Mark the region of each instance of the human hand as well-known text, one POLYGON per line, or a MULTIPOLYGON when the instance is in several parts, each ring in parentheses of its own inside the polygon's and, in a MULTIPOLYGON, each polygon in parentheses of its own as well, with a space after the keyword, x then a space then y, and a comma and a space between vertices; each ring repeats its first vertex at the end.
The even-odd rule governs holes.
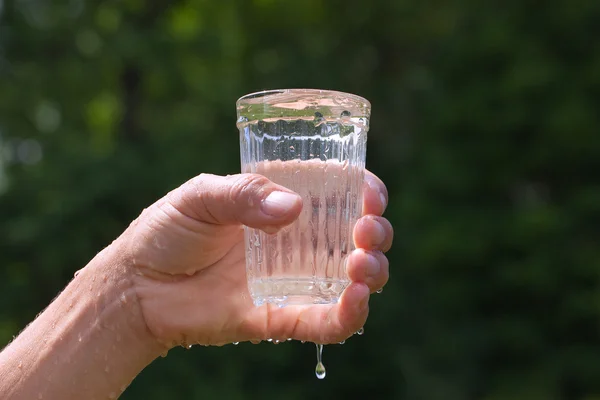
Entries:
POLYGON ((384 184, 370 172, 366 172, 363 196, 363 216, 356 224, 354 231, 355 251, 349 255, 347 272, 351 282, 336 305, 289 306, 281 308, 271 305, 255 307, 248 292, 246 280, 243 224, 272 233, 293 222, 301 211, 302 201, 299 196, 259 175, 243 174, 224 177, 202 174, 174 190, 144 211, 115 243, 126 259, 143 316, 150 332, 167 347, 190 344, 219 345, 240 341, 281 340, 289 338, 326 344, 343 341, 363 326, 367 318, 369 295, 382 287, 388 280, 388 261, 384 254, 391 247, 393 232, 391 224, 381 216, 387 204, 387 191, 384 184))

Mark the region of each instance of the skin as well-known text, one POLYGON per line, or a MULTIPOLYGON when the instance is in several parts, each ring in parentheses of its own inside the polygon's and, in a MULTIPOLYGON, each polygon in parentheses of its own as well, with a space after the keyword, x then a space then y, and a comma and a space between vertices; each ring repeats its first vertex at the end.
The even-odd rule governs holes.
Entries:
POLYGON ((64 290, 0 355, 0 397, 4 399, 96 399, 117 398, 142 369, 175 345, 221 345, 232 342, 294 339, 326 344, 345 340, 365 324, 369 312, 368 302, 370 294, 383 287, 389 278, 388 262, 384 254, 392 245, 393 231, 391 225, 382 215, 387 204, 387 189, 378 178, 367 171, 363 194, 363 215, 354 228, 355 251, 349 256, 346 270, 351 281, 336 305, 292 306, 281 308, 269 305, 260 307, 253 306, 246 283, 243 233, 243 224, 272 233, 294 221, 301 211, 302 201, 299 196, 259 175, 243 174, 229 176, 199 175, 173 191, 143 211, 122 235, 90 261, 64 290))

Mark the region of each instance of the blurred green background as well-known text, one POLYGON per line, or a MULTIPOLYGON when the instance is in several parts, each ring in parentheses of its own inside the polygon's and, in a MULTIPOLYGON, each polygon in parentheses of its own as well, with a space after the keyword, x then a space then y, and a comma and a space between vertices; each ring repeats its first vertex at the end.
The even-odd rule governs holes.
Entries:
POLYGON ((386 214, 397 230, 391 254, 391 280, 381 295, 372 296, 371 314, 363 335, 324 349, 327 378, 321 382, 314 377, 315 351, 313 344, 290 343, 178 349, 148 367, 124 394, 122 399, 278 399, 363 398, 445 400, 600 399, 600 3, 592 1, 493 1, 221 0, 154 1, 0 0, 0 347, 7 343, 60 291, 78 269, 115 238, 141 210, 169 190, 202 171, 226 175, 240 170, 234 101, 243 94, 264 89, 302 87, 333 89, 359 94, 371 100, 373 109, 366 164, 388 184, 391 202, 386 214))

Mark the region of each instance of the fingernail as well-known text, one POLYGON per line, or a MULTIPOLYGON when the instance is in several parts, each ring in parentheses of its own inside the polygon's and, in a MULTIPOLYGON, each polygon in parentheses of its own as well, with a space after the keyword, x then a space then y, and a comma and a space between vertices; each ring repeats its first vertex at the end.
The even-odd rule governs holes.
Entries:
POLYGON ((386 198, 384 194, 380 192, 379 195, 381 201, 383 206, 384 211, 385 210, 387 206, 387 202, 386 198))
POLYGON ((383 188, 383 192, 380 183, 372 176, 367 174, 365 177, 366 182, 372 191, 380 193, 379 194, 379 196, 384 212, 386 208, 388 201, 387 202, 387 197, 385 192, 385 188, 383 188))
POLYGON ((366 296, 360 301, 359 305, 359 309, 363 310, 364 309, 368 307, 369 297, 370 296, 366 296))
POLYGON ((288 213, 296 204, 299 200, 299 196, 295 194, 286 192, 274 191, 265 198, 262 203, 262 211, 266 214, 276 217, 281 217, 288 213))
POLYGON ((373 247, 377 247, 381 245, 385 241, 386 235, 385 229, 384 228, 379 222, 375 220, 371 220, 373 224, 373 234, 371 238, 371 242, 373 246, 373 247))
POLYGON ((372 278, 377 276, 378 275, 380 271, 380 267, 379 262, 376 257, 370 254, 366 254, 368 261, 368 262, 366 266, 366 274, 367 276, 372 278))

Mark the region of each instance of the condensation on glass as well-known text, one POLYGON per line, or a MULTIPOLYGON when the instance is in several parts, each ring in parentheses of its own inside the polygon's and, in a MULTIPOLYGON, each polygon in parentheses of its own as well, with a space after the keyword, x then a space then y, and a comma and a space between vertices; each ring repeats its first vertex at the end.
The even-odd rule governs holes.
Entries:
POLYGON ((298 220, 275 234, 268 234, 259 230, 246 227, 245 232, 248 287, 255 305, 271 303, 281 306, 292 304, 335 304, 349 281, 345 270, 347 257, 354 248, 352 234, 353 228, 362 211, 362 190, 370 112, 370 102, 358 96, 334 91, 303 89, 287 89, 255 93, 240 98, 237 103, 237 124, 240 134, 241 167, 243 173, 257 173, 300 194, 303 199, 303 209, 298 220))

